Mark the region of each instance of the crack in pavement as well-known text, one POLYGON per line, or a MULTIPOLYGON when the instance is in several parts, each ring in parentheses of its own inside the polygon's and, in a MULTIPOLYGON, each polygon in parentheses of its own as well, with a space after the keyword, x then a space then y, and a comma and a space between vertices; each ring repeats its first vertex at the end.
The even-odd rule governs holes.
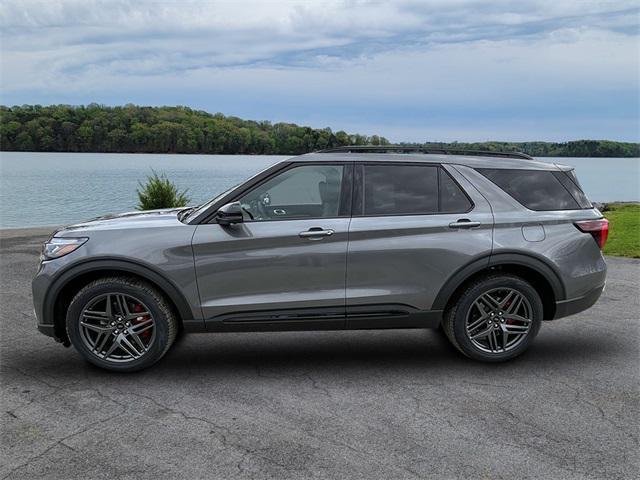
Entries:
POLYGON ((72 447, 65 443, 65 441, 76 436, 86 432, 93 427, 106 423, 126 413, 126 409, 105 419, 91 423, 85 426, 80 430, 71 433, 59 439, 40 453, 30 458, 25 462, 11 469, 6 475, 2 477, 2 480, 9 478, 12 474, 23 468, 27 467, 39 459, 43 457, 54 448, 61 445, 71 450, 76 451, 72 447))
MULTIPOLYGON (((206 418, 190 415, 182 411, 164 404, 147 395, 133 392, 119 392, 124 395, 131 395, 149 400, 158 407, 180 416, 187 420, 193 420, 205 423, 227 432, 227 435, 217 432, 224 447, 232 447, 244 452, 243 456, 265 451, 269 449, 252 449, 248 446, 238 441, 230 441, 229 436, 235 435, 229 428, 217 424, 206 418)), ((346 443, 331 439, 330 442, 337 446, 345 448, 359 456, 363 456, 372 462, 377 464, 381 467, 394 470, 399 468, 400 470, 413 474, 416 478, 420 478, 419 473, 413 471, 406 466, 392 465, 391 466, 382 464, 375 457, 368 453, 357 449, 346 443)), ((326 438, 316 436, 305 430, 301 430, 303 434, 319 441, 327 441, 326 438)), ((278 462, 267 456, 263 455, 258 456, 268 462, 278 465, 278 462)), ((276 424, 280 428, 288 429, 281 424, 276 424)))
POLYGON ((570 390, 574 392, 575 395, 574 402, 578 403, 582 403, 590 406, 598 411, 602 419, 614 427, 616 430, 621 432, 631 438, 637 445, 640 443, 638 437, 631 432, 626 430, 621 426, 617 424, 611 419, 607 416, 603 408, 597 404, 583 397, 580 391, 577 387, 574 387, 567 383, 562 381, 558 381, 563 385, 570 390))

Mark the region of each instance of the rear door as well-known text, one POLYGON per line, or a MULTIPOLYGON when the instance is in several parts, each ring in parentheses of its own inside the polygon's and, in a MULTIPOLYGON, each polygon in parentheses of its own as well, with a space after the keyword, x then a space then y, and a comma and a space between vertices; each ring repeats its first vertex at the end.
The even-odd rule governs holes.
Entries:
POLYGON ((226 226, 215 223, 199 225, 193 239, 196 271, 203 314, 208 330, 237 330, 274 329, 311 328, 343 328, 345 309, 345 283, 347 240, 351 197, 351 164, 295 164, 267 179, 247 193, 232 200, 240 202, 247 215, 245 222, 226 226))
POLYGON ((493 217, 489 205, 482 195, 453 167, 424 163, 375 163, 356 165, 354 173, 354 196, 353 217, 350 225, 347 264, 347 327, 353 328, 379 326, 398 327, 423 325, 438 317, 429 313, 441 287, 456 271, 471 262, 484 256, 488 259, 492 248, 493 217))

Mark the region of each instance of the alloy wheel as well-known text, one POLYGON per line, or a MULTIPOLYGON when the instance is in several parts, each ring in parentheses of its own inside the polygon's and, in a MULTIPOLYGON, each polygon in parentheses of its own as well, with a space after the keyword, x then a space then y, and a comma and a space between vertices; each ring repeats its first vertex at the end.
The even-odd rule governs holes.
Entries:
POLYGON ((155 339, 156 331, 154 318, 145 304, 135 297, 127 294, 115 293, 98 295, 87 303, 83 309, 80 318, 80 335, 84 344, 94 355, 103 360, 119 363, 131 362, 140 358, 150 349, 155 339))
POLYGON ((524 340, 531 330, 533 319, 533 312, 530 302, 521 292, 511 288, 496 288, 483 293, 475 299, 466 316, 465 331, 468 338, 474 346, 487 353, 503 353, 514 349, 524 340))

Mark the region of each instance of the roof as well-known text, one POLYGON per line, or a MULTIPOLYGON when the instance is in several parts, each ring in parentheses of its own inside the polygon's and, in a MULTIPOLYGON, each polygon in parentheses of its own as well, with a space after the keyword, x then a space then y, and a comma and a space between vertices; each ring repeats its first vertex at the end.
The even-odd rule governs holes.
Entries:
POLYGON ((296 161, 331 162, 341 161, 372 162, 398 163, 405 162, 430 163, 460 165, 476 168, 494 168, 540 170, 558 170, 559 166, 553 163, 548 163, 532 159, 495 156, 479 155, 443 154, 421 153, 373 153, 366 151, 329 151, 327 152, 316 152, 294 157, 296 161))

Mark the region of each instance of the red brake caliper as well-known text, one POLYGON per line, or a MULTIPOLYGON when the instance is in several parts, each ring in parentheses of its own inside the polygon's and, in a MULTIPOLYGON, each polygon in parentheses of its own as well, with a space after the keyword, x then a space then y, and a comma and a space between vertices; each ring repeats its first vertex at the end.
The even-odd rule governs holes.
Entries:
MULTIPOLYGON (((505 320, 507 324, 512 325, 510 324, 514 324, 514 321, 512 319, 508 318, 505 319, 505 320)), ((504 306, 505 310, 508 309, 512 302, 510 301, 504 306)))
POLYGON ((509 318, 507 318, 506 321, 507 324, 512 325, 514 324, 514 320, 509 318))
MULTIPOLYGON (((143 322, 147 320, 149 317, 149 315, 143 315, 145 316, 140 316, 133 320, 133 324, 138 324, 143 322)), ((150 337, 151 333, 151 329, 147 329, 140 334, 140 337, 146 340, 150 337)), ((144 311, 144 307, 140 304, 135 304, 133 311, 135 312, 140 312, 144 311)))

